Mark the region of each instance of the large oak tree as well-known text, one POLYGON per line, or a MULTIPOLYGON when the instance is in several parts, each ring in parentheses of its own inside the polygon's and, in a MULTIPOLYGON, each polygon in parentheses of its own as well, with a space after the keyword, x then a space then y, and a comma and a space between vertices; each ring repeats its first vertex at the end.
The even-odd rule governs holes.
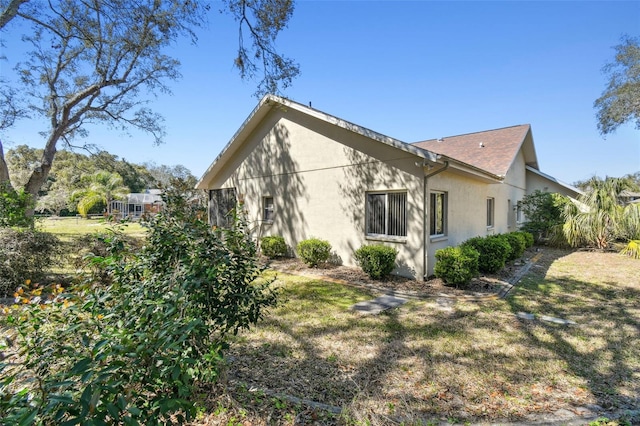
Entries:
MULTIPOLYGON (((15 111, 18 117, 26 109, 32 117, 44 117, 50 125, 44 133, 45 142, 39 166, 34 169, 23 189, 35 197, 48 177, 60 142, 66 147, 83 146, 77 139, 87 136, 87 125, 99 123, 123 129, 134 128, 150 133, 159 144, 164 134, 161 117, 146 106, 151 96, 169 91, 168 83, 180 77, 178 60, 163 53, 169 45, 181 37, 189 37, 195 42, 195 29, 206 21, 207 3, 189 0, 88 0, 30 1, 0 0, 1 23, 5 30, 16 21, 30 24, 30 32, 22 38, 33 49, 27 59, 15 67, 20 77, 19 89, 3 84, 0 90, 6 101, 0 111, 15 111), (21 102, 25 109, 17 107, 21 102)), ((289 85, 298 72, 297 64, 277 53, 274 47, 275 38, 286 25, 293 11, 293 2, 289 0, 227 0, 222 3, 238 22, 240 32, 238 54, 234 62, 243 78, 253 78, 259 80, 257 94, 276 91, 289 85)), ((0 140, 0 185, 10 185, 9 174, 0 140)))
POLYGON ((636 128, 640 130, 640 38, 636 37, 624 36, 621 44, 615 46, 615 60, 604 67, 603 72, 607 75, 609 80, 606 89, 593 105, 597 111, 598 129, 603 136, 612 133, 621 125, 630 121, 635 123, 636 128))

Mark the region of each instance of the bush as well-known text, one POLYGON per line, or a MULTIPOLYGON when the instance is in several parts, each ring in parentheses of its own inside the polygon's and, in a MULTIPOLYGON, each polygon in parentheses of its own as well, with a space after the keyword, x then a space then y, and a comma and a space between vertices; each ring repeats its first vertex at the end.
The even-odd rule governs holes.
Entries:
POLYGON ((463 246, 471 246, 479 252, 479 259, 478 263, 479 271, 486 273, 496 273, 504 268, 508 256, 511 250, 509 243, 502 236, 496 235, 484 237, 475 237, 470 239, 463 243, 463 246))
POLYGON ((30 229, 16 230, 9 228, 0 228, 0 296, 13 294, 16 289, 28 279, 35 282, 44 278, 51 267, 56 265, 59 259, 61 244, 58 238, 51 234, 30 229))
POLYGON ((330 258, 331 252, 331 246, 329 242, 315 238, 311 238, 301 241, 297 246, 297 252, 300 258, 309 266, 314 267, 321 263, 325 262, 330 258))
POLYGON ((514 233, 522 235, 525 241, 525 249, 533 246, 535 241, 534 240, 534 236, 530 232, 522 231, 517 231, 514 233))
POLYGON ((129 425, 182 423, 194 417, 199 384, 212 382, 217 376, 223 350, 229 346, 229 337, 259 320, 265 308, 276 303, 276 293, 270 287, 271 282, 260 279, 262 270, 258 265, 256 248, 240 219, 231 230, 215 230, 200 220, 184 198, 168 195, 165 210, 149 222, 150 230, 146 246, 136 255, 114 239, 108 245, 108 256, 94 258, 95 263, 104 263, 113 280, 108 286, 85 282, 71 293, 65 293, 58 285, 51 291, 49 303, 40 305, 29 302, 29 296, 43 293, 41 288, 21 289, 22 305, 11 309, 6 321, 17 330, 16 344, 25 362, 0 362, 0 415, 7 424, 68 424, 120 424, 129 425))
POLYGON ((379 279, 388 276, 395 267, 395 261, 398 253, 396 249, 394 248, 382 245, 364 245, 355 251, 355 259, 364 272, 368 274, 371 279, 379 279))
POLYGON ((447 284, 463 285, 468 283, 472 278, 478 274, 479 252, 470 245, 465 246, 451 247, 440 249, 435 252, 435 256, 437 261, 434 270, 436 276, 443 279, 447 284))
POLYGON ((512 261, 522 257, 523 253, 526 248, 526 241, 525 236, 517 232, 513 232, 502 235, 507 241, 511 248, 507 261, 512 261))
POLYGON ((283 237, 281 236, 266 236, 261 238, 260 243, 260 248, 263 255, 271 259, 279 257, 283 257, 287 255, 287 246, 283 237))
POLYGON ((26 215, 26 211, 33 206, 33 200, 30 194, 21 190, 16 191, 8 183, 0 183, 0 227, 11 227, 15 226, 24 227, 32 227, 34 223, 34 217, 26 215))

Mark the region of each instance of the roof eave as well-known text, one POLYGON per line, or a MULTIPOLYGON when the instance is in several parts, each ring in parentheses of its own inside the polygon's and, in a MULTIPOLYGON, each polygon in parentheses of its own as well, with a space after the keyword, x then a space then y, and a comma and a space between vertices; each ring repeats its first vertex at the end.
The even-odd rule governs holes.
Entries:
POLYGON ((244 135, 248 135, 267 114, 275 107, 289 108, 297 110, 307 115, 368 138, 403 151, 432 162, 438 162, 440 156, 430 151, 416 147, 406 143, 323 112, 275 95, 265 95, 244 121, 238 130, 211 164, 196 184, 195 189, 207 189, 209 183, 221 167, 225 159, 235 153, 239 147, 237 142, 242 140, 244 135))

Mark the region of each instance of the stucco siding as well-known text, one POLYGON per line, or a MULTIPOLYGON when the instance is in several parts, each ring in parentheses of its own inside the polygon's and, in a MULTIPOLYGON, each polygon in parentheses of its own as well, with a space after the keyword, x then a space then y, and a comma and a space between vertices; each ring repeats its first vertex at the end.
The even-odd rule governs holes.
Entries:
POLYGON ((254 236, 281 235, 292 249, 303 239, 314 237, 329 240, 335 253, 335 260, 347 265, 355 265, 353 252, 364 243, 381 243, 393 246, 399 251, 397 273, 413 277, 422 276, 423 243, 422 194, 422 168, 416 166, 416 157, 352 132, 345 130, 292 110, 278 109, 268 115, 243 144, 242 148, 225 164, 218 180, 210 183, 211 188, 235 187, 247 213, 254 236), (365 210, 367 191, 407 191, 407 237, 400 242, 372 240, 366 237, 365 210), (263 221, 263 197, 274 197, 274 218, 272 222, 263 221))
POLYGON ((428 249, 428 275, 432 275, 435 262, 435 250, 449 246, 457 246, 469 238, 509 232, 517 230, 517 226, 515 206, 525 195, 525 168, 523 155, 519 153, 503 182, 490 184, 452 171, 446 171, 428 179, 428 192, 445 192, 447 196, 447 236, 430 238, 428 249), (492 228, 487 226, 487 198, 492 198, 494 202, 494 215, 492 228))

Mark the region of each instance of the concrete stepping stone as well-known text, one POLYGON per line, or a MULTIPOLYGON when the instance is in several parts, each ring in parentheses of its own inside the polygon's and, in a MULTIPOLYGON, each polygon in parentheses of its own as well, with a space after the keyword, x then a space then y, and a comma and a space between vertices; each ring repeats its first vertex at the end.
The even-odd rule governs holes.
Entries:
POLYGON ((366 314, 371 314, 375 315, 387 310, 393 308, 400 306, 407 302, 407 299, 397 297, 388 295, 384 295, 375 299, 367 301, 357 303, 351 307, 354 310, 366 314))
POLYGON ((576 322, 569 320, 554 317, 545 315, 540 315, 536 316, 535 314, 523 312, 519 312, 515 314, 519 318, 528 320, 532 320, 536 319, 536 317, 540 320, 557 324, 566 325, 576 325, 576 322))

